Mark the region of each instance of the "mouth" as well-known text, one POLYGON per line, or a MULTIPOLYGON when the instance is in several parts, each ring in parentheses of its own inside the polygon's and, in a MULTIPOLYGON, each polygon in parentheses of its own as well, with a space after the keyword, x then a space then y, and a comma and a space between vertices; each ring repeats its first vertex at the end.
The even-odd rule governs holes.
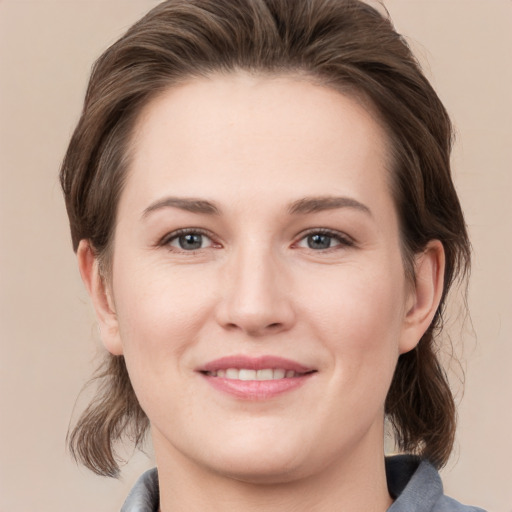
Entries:
POLYGON ((239 369, 237 368, 229 368, 225 370, 221 369, 215 371, 205 372, 205 374, 211 377, 215 377, 224 378, 230 380, 255 381, 267 381, 298 377, 299 377, 311 372, 297 372, 293 370, 287 370, 283 368, 268 368, 256 370, 244 368, 239 369))
POLYGON ((318 373, 316 369, 307 367, 292 360, 271 356, 264 356, 255 358, 240 355, 221 358, 210 362, 197 370, 217 390, 240 399, 251 400, 257 400, 268 399, 285 392, 294 390, 303 385, 313 374, 318 373))

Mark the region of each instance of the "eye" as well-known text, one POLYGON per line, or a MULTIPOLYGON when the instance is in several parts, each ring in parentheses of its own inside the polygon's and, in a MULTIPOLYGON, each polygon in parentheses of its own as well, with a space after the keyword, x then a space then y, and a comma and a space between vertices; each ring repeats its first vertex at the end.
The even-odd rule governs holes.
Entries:
POLYGON ((322 230, 309 233, 297 242, 298 247, 306 248, 318 251, 331 249, 340 246, 344 246, 346 247, 354 245, 353 241, 348 237, 340 233, 322 230))
POLYGON ((195 230, 179 230, 179 231, 172 233, 162 241, 162 245, 165 245, 169 247, 183 251, 195 251, 214 246, 211 238, 201 231, 195 230))

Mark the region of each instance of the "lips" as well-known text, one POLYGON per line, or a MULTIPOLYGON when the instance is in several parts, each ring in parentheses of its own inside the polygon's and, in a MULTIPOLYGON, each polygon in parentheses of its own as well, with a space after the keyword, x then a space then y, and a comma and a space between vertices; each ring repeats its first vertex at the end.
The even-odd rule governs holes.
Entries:
POLYGON ((202 372, 217 372, 220 370, 227 370, 232 368, 258 370, 273 369, 282 369, 286 371, 293 371, 297 373, 309 373, 315 369, 307 367, 292 360, 274 356, 270 356, 250 357, 242 355, 234 355, 232 356, 224 357, 207 363, 198 370, 202 372))
POLYGON ((241 355, 235 355, 211 361, 198 369, 208 383, 218 390, 241 399, 254 400, 267 399, 302 386, 317 371, 291 360, 273 356, 265 356, 254 358, 241 355))
POLYGON ((286 370, 282 368, 267 368, 258 370, 245 368, 240 369, 236 368, 229 368, 225 370, 221 369, 213 372, 208 372, 209 376, 224 378, 232 380, 242 380, 246 381, 253 380, 261 381, 276 380, 286 378, 291 378, 300 376, 302 374, 291 370, 286 370))

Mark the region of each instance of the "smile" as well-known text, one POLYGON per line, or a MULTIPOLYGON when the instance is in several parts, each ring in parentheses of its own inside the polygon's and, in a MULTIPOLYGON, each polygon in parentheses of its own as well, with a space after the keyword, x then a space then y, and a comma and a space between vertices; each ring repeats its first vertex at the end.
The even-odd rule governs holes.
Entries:
POLYGON ((230 380, 255 381, 266 381, 297 377, 303 375, 303 373, 299 373, 293 370, 286 370, 282 368, 275 369, 269 368, 256 370, 252 369, 243 369, 229 368, 225 370, 221 369, 216 371, 207 372, 207 376, 223 378, 230 380))
POLYGON ((234 355, 225 357, 212 361, 197 369, 211 386, 218 392, 229 395, 238 399, 253 401, 267 400, 299 388, 311 379, 313 375, 317 373, 316 369, 305 366, 295 361, 270 355, 255 357, 243 355, 234 355))

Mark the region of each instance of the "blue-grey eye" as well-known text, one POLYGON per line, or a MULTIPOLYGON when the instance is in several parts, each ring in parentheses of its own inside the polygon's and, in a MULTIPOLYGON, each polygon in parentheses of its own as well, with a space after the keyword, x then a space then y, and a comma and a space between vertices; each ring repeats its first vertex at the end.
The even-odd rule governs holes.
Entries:
POLYGON ((352 240, 342 233, 324 231, 312 231, 308 234, 305 234, 298 242, 296 246, 299 247, 318 251, 331 249, 337 247, 349 247, 353 245, 352 240))
POLYGON ((327 234, 316 233, 307 236, 306 239, 308 248, 318 250, 327 249, 331 247, 333 242, 333 237, 327 234))
POLYGON ((184 233, 174 237, 169 243, 170 247, 175 247, 185 251, 192 251, 202 249, 211 245, 212 243, 210 239, 207 236, 197 232, 192 232, 188 233, 184 233))

